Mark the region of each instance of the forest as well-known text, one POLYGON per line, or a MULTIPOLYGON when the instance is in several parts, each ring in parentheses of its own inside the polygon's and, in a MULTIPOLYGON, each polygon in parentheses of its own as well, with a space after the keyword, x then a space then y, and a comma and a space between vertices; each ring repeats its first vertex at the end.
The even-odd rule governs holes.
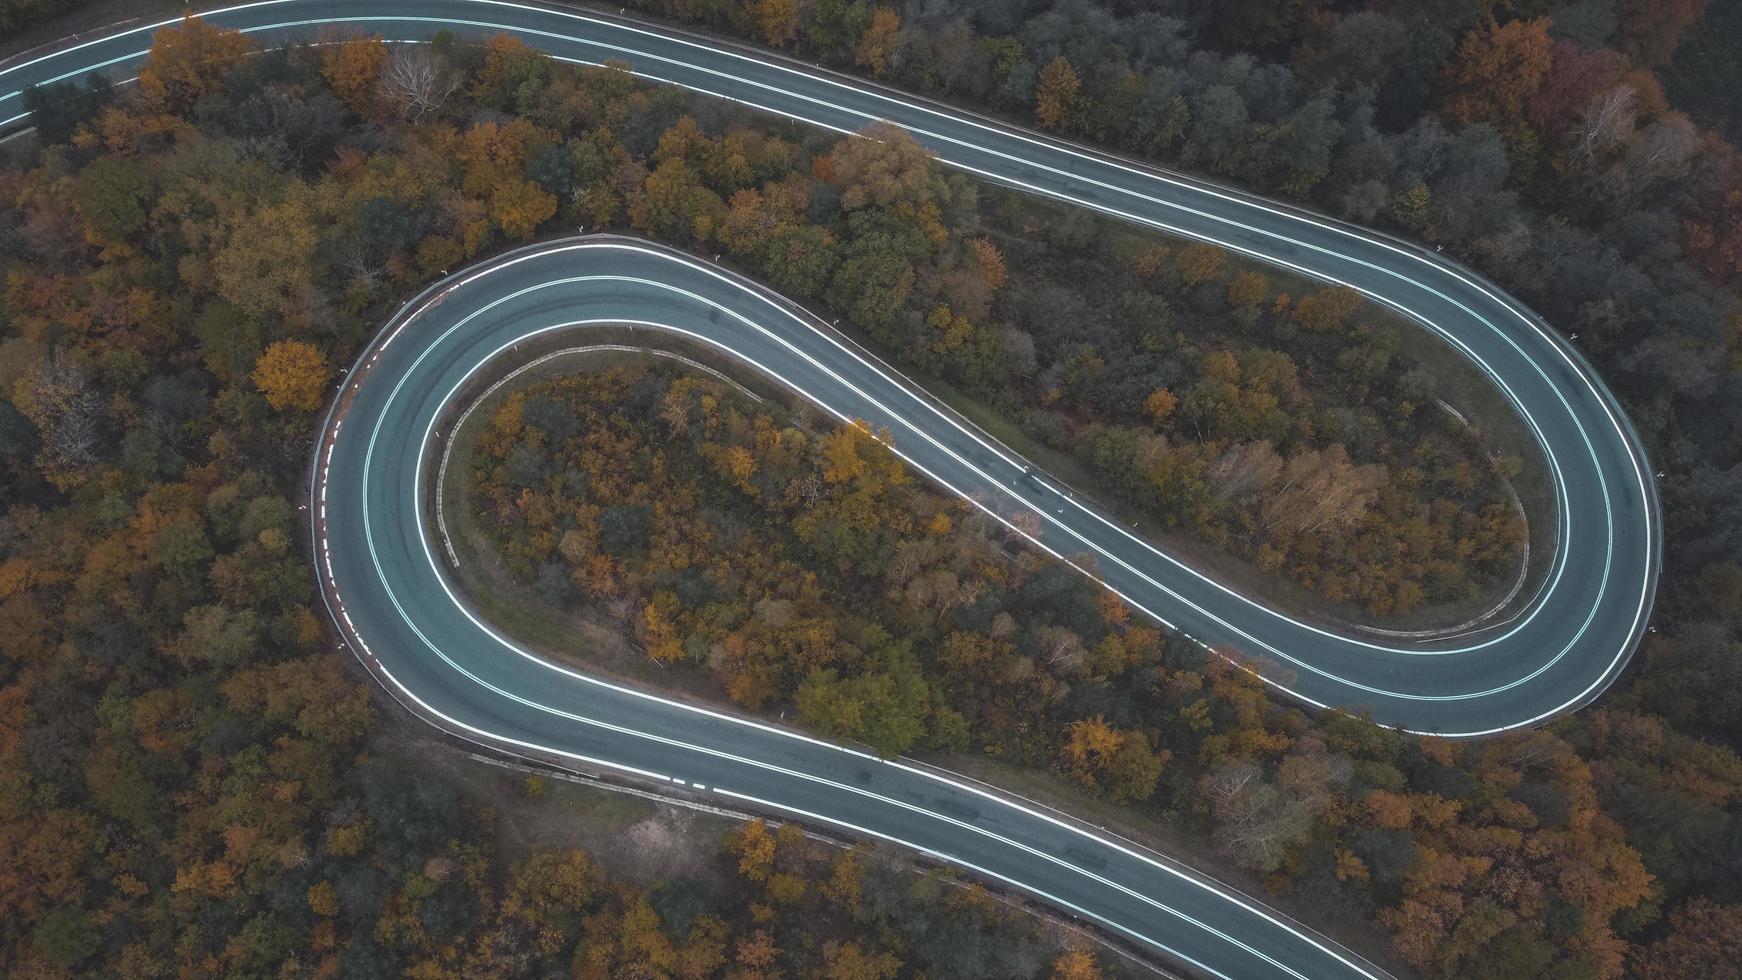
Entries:
MULTIPOLYGON (((1303 907, 1329 906, 1384 925, 1404 960, 1430 974, 1495 977, 1617 975, 1626 951, 1609 923, 1650 898, 1652 879, 1618 824, 1597 807, 1591 770, 1572 744, 1546 733, 1474 745, 1395 735, 1343 714, 1311 715, 1275 704, 1255 677, 1141 621, 1087 577, 1028 548, 966 502, 942 496, 919 481, 864 426, 823 424, 679 368, 641 364, 577 370, 517 388, 479 415, 469 464, 471 517, 521 588, 508 602, 605 611, 661 671, 657 683, 707 692, 743 710, 785 711, 806 727, 889 754, 966 752, 1056 772, 1080 790, 1190 827, 1216 852, 1303 907)), ((1737 763, 1733 756, 1696 753, 1719 780, 1737 763)), ((585 649, 564 649, 582 665, 598 665, 585 649)))
MULTIPOLYGON (((465 847, 473 835, 437 780, 372 774, 364 747, 381 720, 317 619, 292 502, 327 386, 389 309, 442 269, 580 222, 718 252, 778 290, 835 311, 872 344, 990 404, 1036 440, 1075 452, 1121 501, 1335 602, 1380 614, 1477 595, 1503 574, 1523 532, 1501 499, 1512 471, 1427 406, 1444 380, 1401 348, 1408 334, 1361 306, 1198 246, 1115 234, 940 172, 903 139, 835 140, 639 84, 623 70, 562 68, 502 38, 393 49, 369 39, 267 52, 193 21, 164 32, 136 86, 81 82, 31 94, 38 139, 8 144, 0 168, 0 623, 0 875, 7 972, 20 974, 464 973, 586 967, 586 923, 542 926, 510 900, 525 872, 465 847), (1326 524, 1273 491, 1291 466, 1352 491, 1326 524), (1084 278, 1071 253, 1112 273, 1084 278)), ((500 485, 536 491, 496 505, 536 528, 541 497, 573 504, 556 539, 504 544, 560 602, 593 590, 640 598, 633 627, 649 654, 710 672, 738 705, 791 704, 832 734, 920 752, 989 746, 1192 828, 1284 900, 1351 909, 1381 922, 1396 956, 1431 976, 1728 977, 1742 921, 1738 661, 1742 621, 1741 390, 1742 161, 1723 139, 1672 107, 1675 52, 1702 4, 1570 4, 902 4, 769 0, 637 6, 1442 245, 1575 335, 1628 406, 1662 470, 1669 542, 1658 624, 1630 677, 1596 708, 1528 735, 1449 745, 1279 703, 1219 660, 1194 656, 1096 596, 1087 582, 1011 549, 904 475, 864 432, 806 430, 684 378, 577 379, 502 426, 500 485), (542 428, 597 409, 589 384, 662 389, 645 414, 608 419, 619 447, 645 441, 688 467, 597 484, 552 471, 542 428), (733 513, 672 512, 717 538, 753 575, 724 586, 644 513, 652 486, 732 488, 733 513), (831 591, 870 581, 901 636, 825 609, 831 591), (774 537, 772 514, 809 517, 774 537), (574 511, 597 506, 592 541, 574 511)), ((763 970, 736 958, 764 927, 796 975, 824 971, 851 945, 866 977, 926 969, 925 942, 853 914, 832 926, 746 870, 741 888, 771 897, 684 918, 599 882, 574 855, 550 855, 604 930, 637 928, 649 975, 763 970)), ((1028 975, 1091 969, 1029 951, 1028 975)), ((897 886, 879 908, 906 916, 897 886)))
MULTIPOLYGON (((1 257, 0 430, 5 508, 0 525, 0 972, 16 977, 309 976, 845 977, 954 976, 1099 978, 1107 953, 942 870, 916 873, 909 857, 812 841, 794 827, 750 823, 702 849, 696 876, 644 886, 610 875, 583 849, 550 846, 513 859, 493 849, 494 806, 465 803, 440 776, 375 758, 376 737, 410 722, 378 710, 321 623, 294 502, 303 489, 305 455, 333 372, 409 286, 436 268, 529 234, 554 212, 554 197, 529 180, 484 194, 525 164, 526 121, 432 130, 389 149, 384 131, 340 99, 374 101, 385 49, 375 42, 250 56, 248 43, 194 21, 166 33, 135 92, 85 87, 44 97, 44 143, 0 167, 1 257), (435 234, 437 206, 470 218, 435 234), (471 139, 467 169, 449 166, 458 138, 471 139), (380 193, 387 185, 430 195, 409 202, 380 193)), ((608 102, 634 86, 608 71, 588 97, 608 102)))

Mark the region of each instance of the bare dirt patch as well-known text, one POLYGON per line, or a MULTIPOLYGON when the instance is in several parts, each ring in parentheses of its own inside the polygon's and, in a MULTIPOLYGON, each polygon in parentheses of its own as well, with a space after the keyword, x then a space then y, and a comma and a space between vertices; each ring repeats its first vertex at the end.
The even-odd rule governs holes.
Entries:
POLYGON ((495 848, 507 863, 518 862, 538 850, 581 847, 613 876, 645 888, 676 878, 701 879, 724 888, 728 883, 717 860, 719 839, 737 820, 552 777, 529 777, 524 772, 473 758, 443 740, 388 729, 371 741, 370 753, 454 787, 469 806, 494 812, 495 848))

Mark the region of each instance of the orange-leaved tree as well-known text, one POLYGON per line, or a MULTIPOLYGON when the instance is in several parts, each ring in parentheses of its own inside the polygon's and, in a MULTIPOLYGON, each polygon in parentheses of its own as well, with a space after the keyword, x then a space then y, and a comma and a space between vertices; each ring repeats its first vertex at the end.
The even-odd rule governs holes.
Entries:
POLYGON ((322 74, 341 102, 363 117, 375 117, 379 112, 381 77, 391 55, 380 35, 372 35, 352 39, 325 47, 322 52, 322 74))
POLYGON ((139 89, 147 104, 159 112, 177 113, 187 110, 201 97, 219 90, 227 73, 241 58, 258 48, 253 41, 237 31, 222 30, 189 14, 179 25, 162 28, 154 35, 151 49, 138 77, 139 89))
POLYGON ((1489 121, 1502 127, 1522 121, 1526 101, 1536 93, 1551 65, 1551 45, 1546 17, 1492 25, 1466 34, 1455 57, 1447 63, 1444 73, 1445 95, 1443 106, 1445 113, 1461 124, 1489 121))

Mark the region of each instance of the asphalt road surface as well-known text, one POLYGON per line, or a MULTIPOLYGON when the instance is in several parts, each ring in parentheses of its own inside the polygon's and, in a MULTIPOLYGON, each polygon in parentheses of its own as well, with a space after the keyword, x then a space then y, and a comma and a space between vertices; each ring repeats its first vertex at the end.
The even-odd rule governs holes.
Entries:
MULTIPOLYGON (((1660 564, 1659 505, 1654 481, 1631 425, 1585 360, 1522 306, 1468 272, 1403 243, 1259 199, 1162 173, 771 55, 589 13, 479 0, 281 0, 207 12, 208 19, 275 43, 337 24, 411 41, 445 28, 477 37, 507 30, 564 61, 625 60, 641 75, 846 132, 886 118, 905 127, 947 164, 979 176, 1233 249, 1323 280, 1346 283, 1440 335, 1481 366, 1518 411, 1543 448, 1556 493, 1556 550, 1542 585, 1522 611, 1491 626, 1415 644, 1328 633, 1226 589, 1083 506, 781 299, 703 262, 633 239, 591 238, 533 246, 454 275, 407 305, 361 356, 320 436, 311 490, 317 565, 330 609, 364 662, 401 699, 453 733, 511 751, 617 768, 733 801, 900 842, 1020 888, 1212 976, 1382 976, 1357 956, 1232 890, 1052 817, 946 778, 741 719, 620 688, 545 663, 494 631, 458 601, 428 532, 427 459, 456 392, 502 351, 541 333, 625 322, 714 346, 772 376, 834 414, 889 430, 894 449, 916 468, 1005 521, 1022 512, 1038 517, 1036 544, 1068 560, 1091 554, 1104 585, 1167 625, 1201 642, 1267 658, 1286 669, 1266 672, 1273 687, 1312 705, 1367 711, 1382 725, 1467 738, 1528 726, 1589 703, 1619 674, 1647 624, 1660 564)), ((28 125, 19 94, 26 86, 103 71, 127 79, 145 52, 153 24, 18 57, 0 69, 0 130, 28 125)))

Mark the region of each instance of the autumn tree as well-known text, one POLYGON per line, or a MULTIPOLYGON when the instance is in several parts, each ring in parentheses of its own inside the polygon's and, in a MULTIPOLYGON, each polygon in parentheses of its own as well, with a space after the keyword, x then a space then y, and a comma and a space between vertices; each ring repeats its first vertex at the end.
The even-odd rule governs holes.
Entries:
POLYGON ((325 46, 322 50, 322 73, 334 92, 345 105, 361 116, 372 117, 376 114, 377 100, 384 68, 391 59, 389 50, 378 34, 350 39, 339 43, 325 46))
POLYGON ((854 60, 856 64, 867 69, 873 77, 881 77, 885 72, 899 45, 901 20, 895 9, 885 6, 878 6, 873 11, 869 22, 864 32, 858 39, 854 49, 854 60))
POLYGON ((719 196, 702 185, 697 174, 683 159, 673 158, 663 163, 648 176, 640 191, 630 203, 629 212, 632 222, 642 230, 681 241, 707 239, 727 211, 719 196))
POLYGON ((973 249, 982 274, 988 286, 995 292, 1003 287, 1007 277, 1006 267, 1002 254, 994 242, 987 238, 982 237, 973 239, 970 244, 973 249))
POLYGON ((876 491, 907 482, 906 471, 900 459, 892 454, 873 432, 867 423, 857 421, 838 427, 823 438, 818 448, 824 479, 833 484, 855 484, 867 490, 876 491))
POLYGON ((1364 516, 1385 480, 1384 471, 1377 465, 1352 465, 1343 446, 1335 445, 1323 450, 1302 450, 1290 457, 1284 465, 1277 488, 1265 503, 1262 511, 1265 529, 1298 533, 1308 533, 1345 529, 1352 526, 1364 516))
POLYGON ((1157 388, 1144 398, 1143 407, 1146 414, 1154 425, 1160 426, 1172 415, 1178 404, 1178 399, 1165 388, 1157 388))
POLYGON ((1069 115, 1080 88, 1081 82, 1071 64, 1064 56, 1060 55, 1048 62, 1040 72, 1035 94, 1035 114, 1042 126, 1052 129, 1060 128, 1069 115))
POLYGON ((238 31, 220 29, 189 14, 179 25, 160 28, 154 36, 151 48, 139 71, 138 84, 142 96, 155 111, 168 113, 185 112, 201 97, 219 91, 229 71, 244 57, 258 48, 255 42, 238 31))
POLYGON ((323 353, 311 344, 296 340, 281 340, 269 345, 256 364, 251 378, 273 409, 293 411, 313 411, 322 405, 326 396, 326 382, 331 373, 323 353))
POLYGON ((534 151, 546 141, 545 135, 526 119, 514 119, 504 123, 488 120, 475 124, 467 129, 458 144, 456 156, 463 169, 461 186, 469 194, 480 198, 489 196, 499 185, 524 179, 525 168, 534 151))
POLYGON ((305 292, 313 283, 312 261, 317 238, 312 211, 300 197, 264 206, 237 218, 230 226, 227 242, 212 262, 219 294, 240 309, 259 316, 270 311, 285 315, 294 313, 306 302, 305 292))
POLYGON ((829 878, 820 887, 821 894, 831 901, 851 911, 860 908, 864 873, 863 852, 867 849, 862 844, 837 855, 832 864, 829 878))
POLYGON ((1162 273, 1167 268, 1167 260, 1172 256, 1172 249, 1165 245, 1155 244, 1147 247, 1137 256, 1132 268, 1138 278, 1146 280, 1153 279, 1162 273))
POLYGON ((772 935, 765 929, 758 929, 746 937, 740 939, 735 951, 735 962, 752 970, 762 970, 775 962, 780 954, 772 935))
POLYGON ((728 199, 725 216, 716 232, 717 237, 731 252, 741 255, 755 255, 767 245, 772 234, 782 223, 783 216, 767 205, 762 195, 754 189, 745 188, 736 192, 728 199))
POLYGON ((310 911, 324 918, 330 918, 338 914, 340 907, 338 896, 330 881, 322 880, 310 886, 306 893, 306 901, 310 911))
POLYGON ((499 185, 524 180, 527 165, 536 152, 549 143, 549 136, 526 119, 517 118, 504 122, 486 120, 467 128, 456 147, 456 156, 462 167, 461 187, 470 195, 481 198, 488 197, 499 185))
POLYGON ((1068 728, 1068 738, 1059 756, 1068 774, 1083 787, 1120 801, 1144 800, 1152 795, 1169 756, 1166 752, 1156 753, 1141 732, 1117 730, 1107 724, 1102 716, 1075 721, 1068 728))
POLYGON ((866 127, 857 136, 837 143, 830 157, 834 180, 842 189, 842 205, 848 209, 903 204, 918 206, 936 199, 942 191, 942 182, 933 165, 931 154, 916 142, 906 130, 892 123, 876 122, 866 127))
POLYGON ((1323 288, 1301 298, 1292 312, 1293 319, 1302 326, 1310 330, 1326 330, 1342 326, 1353 312, 1360 307, 1362 300, 1361 294, 1350 287, 1338 285, 1323 288))
POLYGON ((757 7, 757 24, 763 40, 773 47, 781 47, 794 36, 799 26, 799 12, 797 0, 759 0, 757 7))
POLYGON ((524 119, 516 119, 504 124, 486 121, 470 127, 460 141, 457 154, 464 169, 462 184, 467 193, 486 202, 490 218, 509 238, 524 239, 532 237, 538 226, 555 213, 558 203, 554 196, 527 178, 528 165, 534 155, 548 144, 548 136, 524 119))
POLYGON ((1466 33, 1454 58, 1444 68, 1442 108, 1449 116, 1461 124, 1489 121, 1505 126, 1522 120, 1526 103, 1538 90, 1551 65, 1548 18, 1493 23, 1466 33))
POLYGON ((728 832, 725 838, 726 849, 739 859, 739 873, 752 881, 765 881, 773 871, 776 848, 774 836, 762 820, 756 819, 744 824, 742 828, 728 832))
POLYGON ((1196 243, 1182 249, 1177 260, 1181 278, 1186 284, 1191 285, 1221 277, 1226 263, 1226 252, 1221 246, 1207 243, 1196 243))
POLYGON ((1233 276, 1227 287, 1226 298, 1229 304, 1238 307, 1255 307, 1264 303, 1270 296, 1270 283, 1268 277, 1255 270, 1244 270, 1233 276))
POLYGON ((558 205, 557 198, 529 180, 505 181, 492 193, 489 202, 492 216, 506 237, 516 240, 528 240, 534 237, 539 227, 556 213, 558 205))
POLYGON ((1079 947, 1068 950, 1057 958, 1053 963, 1051 975, 1052 980, 1101 980, 1102 974, 1093 954, 1087 950, 1079 947))

